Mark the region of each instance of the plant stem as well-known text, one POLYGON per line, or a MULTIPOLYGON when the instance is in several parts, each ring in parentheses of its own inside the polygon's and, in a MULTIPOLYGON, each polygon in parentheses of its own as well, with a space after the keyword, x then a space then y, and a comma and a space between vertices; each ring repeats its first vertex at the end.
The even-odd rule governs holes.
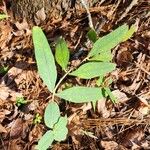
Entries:
POLYGON ((56 85, 53 91, 52 100, 53 101, 54 101, 55 95, 58 88, 61 83, 69 73, 75 69, 77 69, 75 68, 77 67, 87 60, 89 58, 87 57, 85 58, 75 67, 71 68, 66 72, 56 85))
POLYGON ((72 67, 71 69, 64 74, 64 75, 59 81, 56 85, 54 90, 53 93, 52 97, 52 101, 54 101, 54 99, 56 92, 57 89, 61 83, 65 78, 73 69, 72 67))
POLYGON ((80 0, 83 6, 86 10, 88 15, 89 24, 90 28, 94 30, 94 28, 92 20, 91 14, 89 10, 89 5, 87 1, 88 0, 80 0))

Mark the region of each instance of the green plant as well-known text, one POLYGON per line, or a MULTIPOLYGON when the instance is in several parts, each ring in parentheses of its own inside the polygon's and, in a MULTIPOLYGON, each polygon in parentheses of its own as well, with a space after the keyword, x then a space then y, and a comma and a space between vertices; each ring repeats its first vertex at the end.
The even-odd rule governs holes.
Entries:
POLYGON ((50 145, 51 147, 51 145, 54 140, 57 141, 61 141, 66 139, 66 136, 68 132, 68 130, 66 126, 67 124, 67 119, 66 115, 65 117, 60 116, 60 111, 58 106, 57 103, 53 102, 51 102, 51 104, 50 102, 46 108, 44 115, 44 119, 45 125, 49 128, 51 129, 47 131, 42 137, 39 141, 37 147, 36 145, 36 149, 41 150, 46 150, 50 145), (51 117, 50 115, 51 113, 51 117))
POLYGON ((4 74, 8 71, 8 67, 2 66, 0 68, 0 74, 4 74))
POLYGON ((112 58, 111 49, 115 47, 115 46, 131 37, 135 30, 135 26, 129 29, 127 25, 123 25, 118 28, 107 35, 102 37, 103 38, 98 38, 94 30, 91 31, 87 34, 94 44, 91 50, 85 59, 76 67, 68 67, 69 59, 69 51, 66 43, 64 39, 62 38, 59 39, 56 46, 55 57, 53 55, 47 40, 41 28, 37 26, 33 27, 32 33, 33 37, 33 42, 35 50, 35 56, 37 64, 39 74, 42 79, 44 83, 52 94, 53 95, 50 103, 46 108, 44 117, 45 123, 51 130, 46 132, 40 140, 39 140, 37 148, 42 150, 46 149, 51 145, 54 140, 59 141, 64 140, 67 134, 66 123, 67 125, 67 117, 60 117, 60 113, 58 110, 58 105, 54 102, 55 96, 68 101, 76 103, 81 103, 92 102, 95 109, 96 101, 101 99, 106 96, 110 97, 114 104, 116 100, 112 94, 109 88, 110 80, 108 82, 105 78, 106 75, 115 69, 116 65, 111 62, 112 58), (95 87, 77 86, 71 87, 63 90, 59 92, 57 92, 60 85, 64 79, 67 75, 78 77, 84 79, 91 79, 95 78, 96 82, 95 87), (55 58, 57 62, 65 72, 65 73, 60 79, 56 85, 57 75, 56 65, 55 62, 55 58), (60 130, 64 133, 62 137, 60 130), (62 124, 58 123, 62 121, 62 124), (55 137, 57 132, 57 138, 55 137))
POLYGON ((25 104, 27 104, 27 101, 23 98, 25 97, 17 97, 16 100, 16 105, 19 107, 25 104))
POLYGON ((35 116, 34 121, 33 119, 33 124, 37 124, 41 123, 42 117, 38 112, 35 116))
POLYGON ((0 20, 8 18, 9 17, 5 14, 0 14, 0 20))

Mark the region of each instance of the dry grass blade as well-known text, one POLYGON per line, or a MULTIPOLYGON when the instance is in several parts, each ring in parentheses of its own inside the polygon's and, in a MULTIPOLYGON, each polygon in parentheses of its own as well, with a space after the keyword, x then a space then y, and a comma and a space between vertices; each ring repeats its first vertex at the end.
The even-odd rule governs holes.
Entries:
POLYGON ((91 127, 95 126, 97 127, 102 126, 106 126, 121 125, 129 125, 136 124, 140 125, 141 124, 145 124, 149 125, 150 123, 150 122, 149 118, 142 119, 140 120, 136 119, 120 118, 105 118, 101 119, 92 119, 82 120, 83 125, 88 128, 91 127))

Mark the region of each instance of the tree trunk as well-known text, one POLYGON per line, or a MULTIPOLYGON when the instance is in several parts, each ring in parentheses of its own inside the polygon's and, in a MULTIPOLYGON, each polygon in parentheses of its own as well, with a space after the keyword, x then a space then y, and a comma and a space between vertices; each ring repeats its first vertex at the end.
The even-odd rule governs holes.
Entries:
POLYGON ((74 0, 13 0, 12 3, 11 7, 12 9, 13 15, 15 19, 22 19, 26 18, 29 21, 33 22, 35 21, 37 17, 41 16, 41 18, 39 19, 52 18, 59 19, 68 9, 72 7, 72 4, 76 1, 74 0), (38 13, 39 11, 39 15, 38 13), (45 18, 44 16, 45 14, 45 18))
MULTIPOLYGON (((12 7, 13 15, 15 19, 22 19, 26 18, 28 21, 32 22, 36 22, 36 20, 37 18, 43 20, 46 18, 50 18, 59 19, 63 16, 62 15, 66 13, 69 9, 74 7, 78 9, 83 8, 83 5, 81 4, 81 0, 12 0, 12 7), (46 15, 45 16, 45 17, 42 16, 46 15)), ((91 7, 95 4, 101 1, 99 0, 84 0, 85 2, 88 1, 88 5, 91 7)))

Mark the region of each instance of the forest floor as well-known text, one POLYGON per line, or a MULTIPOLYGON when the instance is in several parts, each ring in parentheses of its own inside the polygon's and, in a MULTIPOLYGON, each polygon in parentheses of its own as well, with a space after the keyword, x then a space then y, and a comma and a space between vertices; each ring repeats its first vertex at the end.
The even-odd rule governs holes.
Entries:
MULTIPOLYGON (((137 29, 132 38, 127 41, 122 43, 112 50, 113 56, 113 60, 117 65, 117 69, 110 74, 113 76, 113 81, 110 87, 114 95, 118 101, 114 105, 109 98, 105 98, 97 102, 97 108, 95 112, 90 104, 75 104, 57 100, 59 104, 61 112, 67 114, 68 118, 68 126, 69 132, 66 140, 62 142, 57 142, 53 143, 52 150, 65 150, 69 149, 80 150, 98 150, 105 149, 107 150, 150 149, 150 116, 149 112, 150 104, 150 21, 150 5, 147 0, 133 0, 132 2, 120 0, 112 3, 110 0, 103 2, 101 5, 91 8, 90 11, 95 29, 100 37, 107 34, 112 30, 125 23, 129 25, 136 24, 137 29)), ((9 17, 8 19, 0 21, 0 150, 32 150, 35 146, 42 135, 46 132, 47 128, 44 124, 43 119, 38 123, 34 123, 36 114, 43 117, 44 111, 49 101, 51 94, 43 84, 38 74, 35 59, 30 25, 26 21, 18 22, 9 17), (19 101, 22 97, 25 100, 23 105, 19 101)), ((85 10, 80 10, 77 15, 74 14, 69 20, 67 17, 60 21, 50 21, 42 26, 52 47, 58 36, 63 36, 67 42, 72 58, 69 64, 76 64, 81 60, 89 49, 86 45, 88 42, 86 35, 89 29, 87 15, 85 10)), ((2 5, 0 6, 1 12, 7 12, 11 17, 11 10, 2 5)), ((71 84, 84 84, 77 79, 71 84)), ((60 70, 59 75, 63 74, 60 70)), ((84 85, 89 84, 85 82, 84 85)))

